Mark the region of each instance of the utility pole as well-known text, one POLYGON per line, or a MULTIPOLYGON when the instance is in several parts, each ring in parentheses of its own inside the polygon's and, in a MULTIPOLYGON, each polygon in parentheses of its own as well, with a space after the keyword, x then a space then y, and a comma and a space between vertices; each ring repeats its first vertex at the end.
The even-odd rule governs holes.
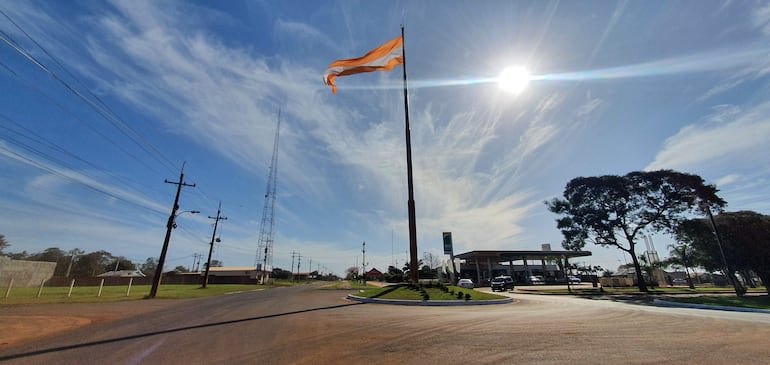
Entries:
POLYGON ((212 237, 210 244, 210 248, 204 276, 202 286, 202 288, 206 288, 207 286, 209 275, 211 262, 211 258, 215 241, 217 227, 220 220, 227 220, 227 217, 221 216, 221 203, 220 201, 216 217, 207 216, 210 219, 215 219, 215 222, 212 237))
POLYGON ((171 213, 167 221, 167 230, 161 252, 156 269, 150 293, 148 298, 155 298, 161 279, 169 242, 171 235, 172 229, 176 227, 175 219, 177 215, 178 204, 182 186, 195 187, 195 184, 188 184, 184 182, 184 163, 180 173, 179 182, 174 182, 163 179, 165 183, 177 185, 177 189, 175 198, 171 213))
POLYGON ((73 265, 75 258, 79 255, 83 253, 82 251, 76 248, 77 249, 70 250, 69 254, 70 252, 71 257, 65 277, 69 277, 70 275, 71 269, 73 265))
POLYGON ((193 256, 193 263, 190 269, 191 272, 197 272, 199 267, 200 259, 202 258, 202 254, 198 253, 194 253, 193 256))
POLYGON ((300 253, 297 253, 297 269, 298 281, 299 281, 301 277, 300 272, 301 257, 300 253))
POLYGON ((365 288, 366 284, 366 269, 365 250, 365 242, 364 240, 362 247, 362 261, 363 281, 363 285, 365 288))
POLYGON ((308 275, 308 279, 310 279, 310 273, 312 270, 312 258, 309 258, 309 266, 308 275))
POLYGON ((292 251, 292 263, 290 267, 291 269, 291 277, 292 283, 294 280, 294 260, 297 253, 294 251, 292 251))

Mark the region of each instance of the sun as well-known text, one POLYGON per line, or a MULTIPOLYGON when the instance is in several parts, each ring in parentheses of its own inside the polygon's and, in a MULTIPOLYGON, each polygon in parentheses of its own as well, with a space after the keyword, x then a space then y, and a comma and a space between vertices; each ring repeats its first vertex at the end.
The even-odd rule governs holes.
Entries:
POLYGON ((513 66, 505 69, 498 78, 499 87, 506 91, 518 94, 526 87, 530 80, 530 75, 526 68, 519 66, 513 66))

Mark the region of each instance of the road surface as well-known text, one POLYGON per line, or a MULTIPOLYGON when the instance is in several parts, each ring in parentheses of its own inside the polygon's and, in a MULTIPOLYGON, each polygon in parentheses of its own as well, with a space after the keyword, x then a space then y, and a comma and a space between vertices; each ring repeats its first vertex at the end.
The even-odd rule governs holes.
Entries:
POLYGON ((74 330, 0 349, 0 362, 11 364, 328 364, 350 363, 379 364, 509 364, 513 363, 562 364, 767 364, 770 358, 770 314, 744 313, 644 306, 611 301, 552 296, 513 294, 516 302, 504 305, 459 307, 411 307, 355 303, 345 300, 346 291, 316 289, 304 286, 234 294, 221 297, 168 302, 147 312, 121 319, 100 322, 74 330))

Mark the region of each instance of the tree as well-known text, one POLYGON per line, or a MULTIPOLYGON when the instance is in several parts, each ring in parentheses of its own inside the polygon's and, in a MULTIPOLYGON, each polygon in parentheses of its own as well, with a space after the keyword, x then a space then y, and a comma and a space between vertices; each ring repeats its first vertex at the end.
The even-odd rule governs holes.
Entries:
POLYGON ((291 272, 280 268, 273 268, 272 274, 272 278, 279 279, 289 279, 291 276, 291 272))
POLYGON ((404 281, 404 275, 403 271, 392 265, 391 264, 388 268, 387 273, 384 274, 385 280, 390 283, 396 283, 404 281))
POLYGON ((28 255, 25 259, 31 261, 54 262, 57 264, 54 271, 54 275, 63 275, 67 268, 68 261, 65 258, 66 253, 57 247, 51 247, 39 252, 28 255))
POLYGON ((428 279, 432 279, 436 278, 436 271, 431 269, 432 268, 428 265, 422 265, 419 272, 419 277, 421 278, 428 279))
POLYGON ((348 280, 357 280, 359 276, 359 268, 354 266, 346 269, 346 274, 345 279, 348 280))
MULTIPOLYGON (((722 239, 721 250, 714 236, 713 229, 708 221, 704 219, 694 219, 683 223, 677 233, 678 239, 688 243, 699 253, 698 257, 702 266, 711 271, 722 270, 729 279, 734 280, 736 272, 752 270, 764 283, 767 288, 770 281, 770 216, 750 211, 740 211, 738 212, 724 212, 713 218, 722 239)), ((742 295, 743 288, 736 286, 736 294, 742 295)))
POLYGON ((430 252, 424 252, 423 257, 423 262, 427 265, 428 265, 430 269, 435 269, 441 266, 441 257, 430 252))
POLYGON ((140 270, 148 277, 154 277, 158 265, 156 259, 152 257, 148 257, 144 263, 140 266, 140 270))
POLYGON ((104 269, 107 271, 136 270, 136 265, 127 258, 122 256, 118 256, 113 258, 110 263, 108 263, 104 269))
POLYGON ((681 243, 678 245, 670 245, 669 258, 663 262, 668 265, 676 265, 684 267, 688 284, 691 289, 695 289, 692 279, 689 272, 690 268, 696 267, 696 256, 692 246, 686 243, 681 243))
MULTIPOLYGON (((411 269, 410 263, 408 260, 404 265, 402 269, 402 272, 403 270, 405 276, 411 277, 410 271, 411 269)), ((418 262, 417 266, 418 268, 424 265, 424 263, 422 259, 419 259, 418 262)))
POLYGON ((714 186, 706 185, 700 176, 682 173, 669 170, 631 172, 623 176, 609 175, 594 177, 581 177, 573 179, 566 185, 563 195, 564 199, 556 198, 546 204, 551 212, 562 215, 556 222, 564 237, 562 245, 566 250, 581 250, 589 240, 597 245, 615 247, 626 252, 632 257, 640 292, 646 292, 647 288, 635 249, 637 239, 644 233, 648 234, 660 232, 672 233, 679 222, 685 219, 685 213, 694 213, 702 203, 719 210, 727 203, 716 195, 717 190, 714 186))
POLYGON ((92 277, 114 269, 109 267, 110 262, 114 263, 114 259, 111 253, 101 250, 79 256, 77 260, 73 265, 71 273, 76 277, 92 277))
POLYGON ((10 245, 6 239, 5 236, 0 234, 0 255, 2 255, 4 249, 10 246, 10 245))
POLYGON ((175 267, 173 271, 173 272, 178 273, 185 273, 189 272, 187 268, 184 266, 180 265, 176 267, 175 267))
POLYGON ((223 262, 219 260, 213 259, 211 261, 211 267, 223 267, 223 262))

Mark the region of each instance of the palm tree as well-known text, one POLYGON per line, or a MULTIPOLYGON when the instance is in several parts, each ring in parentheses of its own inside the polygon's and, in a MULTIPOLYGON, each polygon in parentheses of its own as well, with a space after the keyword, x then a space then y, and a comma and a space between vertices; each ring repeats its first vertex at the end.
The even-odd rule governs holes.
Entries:
POLYGON ((687 280, 690 289, 695 289, 693 282, 689 273, 689 268, 695 266, 695 250, 687 244, 682 244, 678 245, 670 245, 669 259, 666 260, 667 263, 673 265, 679 265, 684 267, 685 269, 687 280))

